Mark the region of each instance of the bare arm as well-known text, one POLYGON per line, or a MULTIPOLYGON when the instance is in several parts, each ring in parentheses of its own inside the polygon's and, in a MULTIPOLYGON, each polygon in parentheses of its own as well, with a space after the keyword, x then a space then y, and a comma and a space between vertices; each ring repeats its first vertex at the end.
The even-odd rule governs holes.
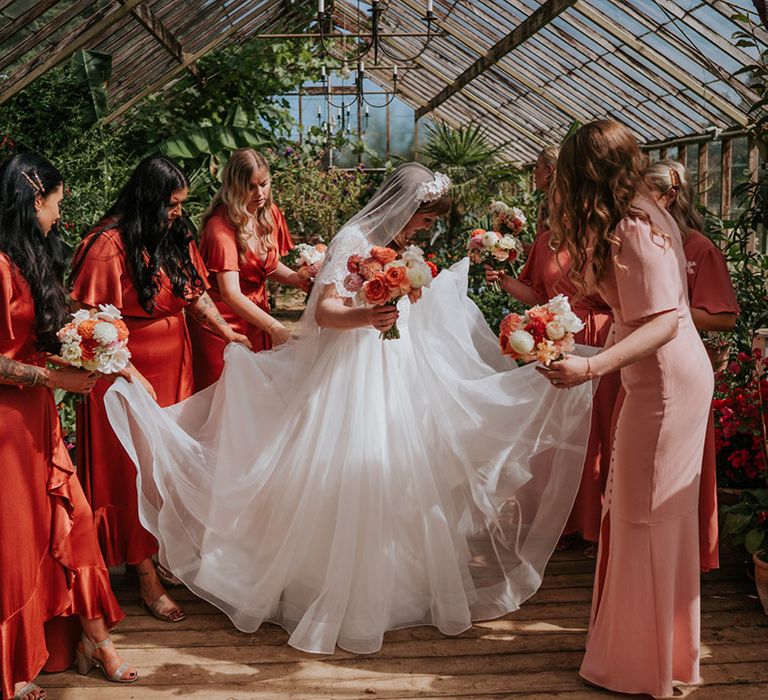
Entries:
POLYGON ((64 367, 51 370, 46 368, 19 362, 0 354, 0 384, 20 386, 42 386, 53 389, 60 388, 71 392, 85 394, 91 390, 98 379, 98 375, 73 367, 64 367))
POLYGON ((735 313, 722 313, 712 314, 700 308, 695 307, 691 307, 691 313, 694 324, 697 330, 704 331, 730 331, 735 327, 737 316, 735 313))
POLYGON ((291 338, 290 333, 283 325, 258 306, 241 291, 239 275, 238 271, 226 271, 216 273, 218 285, 224 302, 239 316, 252 325, 270 334, 274 345, 278 345, 287 342, 291 338))
POLYGON ((531 287, 506 273, 495 269, 488 265, 485 265, 485 277, 487 282, 491 283, 495 281, 499 283, 503 291, 527 306, 533 306, 543 302, 536 297, 531 287))
POLYGON ((281 284, 295 287, 307 291, 309 285, 307 280, 300 277, 297 272, 296 272, 279 261, 276 270, 269 276, 281 284))
POLYGON ((247 337, 235 332, 222 316, 207 292, 204 292, 189 305, 188 310, 191 316, 200 323, 224 339, 229 342, 239 342, 251 348, 251 344, 247 337))
POLYGON ((383 332, 392 327, 396 322, 398 315, 396 307, 391 305, 372 307, 357 307, 347 306, 336 291, 333 285, 328 285, 323 292, 316 310, 316 322, 322 327, 343 330, 371 326, 383 332))

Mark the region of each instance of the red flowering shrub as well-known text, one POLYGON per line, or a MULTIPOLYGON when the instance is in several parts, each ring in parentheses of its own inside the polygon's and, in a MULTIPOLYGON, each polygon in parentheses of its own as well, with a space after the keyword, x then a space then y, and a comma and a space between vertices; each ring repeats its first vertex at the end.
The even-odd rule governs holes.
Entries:
POLYGON ((768 418, 768 373, 764 372, 761 378, 757 379, 758 369, 768 367, 768 358, 763 358, 759 350, 755 350, 752 355, 741 351, 716 377, 714 398, 713 402, 718 483, 722 486, 745 488, 764 486, 768 475, 765 450, 765 425, 768 418))

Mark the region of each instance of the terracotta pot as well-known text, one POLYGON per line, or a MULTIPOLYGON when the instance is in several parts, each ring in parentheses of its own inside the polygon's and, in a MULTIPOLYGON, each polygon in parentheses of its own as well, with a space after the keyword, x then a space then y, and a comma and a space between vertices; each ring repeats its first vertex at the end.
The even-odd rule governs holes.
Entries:
POLYGON ((768 615, 768 562, 762 560, 759 556, 760 554, 767 555, 768 549, 761 552, 755 552, 753 555, 753 561, 755 568, 755 581, 758 594, 761 603, 765 614, 768 615))

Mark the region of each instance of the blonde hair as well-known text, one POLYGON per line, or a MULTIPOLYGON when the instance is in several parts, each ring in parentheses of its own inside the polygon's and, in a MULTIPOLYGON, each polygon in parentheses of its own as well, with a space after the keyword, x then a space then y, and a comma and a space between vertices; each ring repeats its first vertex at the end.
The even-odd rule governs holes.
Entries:
POLYGON ((614 231, 619 222, 628 215, 640 215, 632 210, 632 201, 643 186, 647 160, 640 150, 636 139, 624 125, 612 120, 596 120, 585 125, 563 142, 555 174, 550 220, 554 248, 564 248, 570 256, 571 264, 570 277, 581 292, 587 292, 584 268, 589 257, 596 282, 600 282, 606 274, 612 243, 616 242, 614 231))
POLYGON ((249 227, 250 219, 254 220, 254 233, 268 251, 276 248, 273 241, 274 221, 272 210, 272 193, 270 189, 264 206, 251 215, 246 208, 251 196, 249 188, 253 176, 260 170, 265 170, 270 177, 269 166, 265 158, 252 148, 241 148, 233 152, 222 171, 222 184, 203 217, 203 227, 216 209, 222 204, 226 211, 226 217, 229 223, 236 228, 238 249, 241 257, 245 256, 248 249, 249 227))
POLYGON ((543 148, 540 152, 537 161, 540 160, 544 165, 552 170, 552 174, 549 180, 548 187, 541 202, 537 218, 537 226, 544 226, 549 228, 550 206, 551 190, 554 183, 554 176, 560 151, 560 147, 555 145, 550 145, 543 148))
POLYGON ((691 230, 703 231, 704 225, 704 219, 697 209, 695 203, 695 197, 689 174, 685 166, 677 160, 660 160, 651 164, 646 171, 646 179, 650 187, 663 195, 671 189, 677 189, 676 196, 669 205, 668 210, 686 239, 691 230))
POLYGON ((560 147, 555 145, 550 145, 545 147, 541 150, 537 159, 542 161, 546 166, 550 167, 554 170, 556 167, 560 149, 560 147))

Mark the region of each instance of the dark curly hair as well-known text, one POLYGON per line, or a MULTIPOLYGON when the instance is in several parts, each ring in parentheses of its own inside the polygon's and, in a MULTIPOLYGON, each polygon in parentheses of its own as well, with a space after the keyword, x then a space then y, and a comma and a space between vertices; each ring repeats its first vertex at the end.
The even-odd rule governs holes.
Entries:
POLYGON ((71 278, 76 279, 91 247, 102 233, 115 228, 119 229, 124 247, 130 275, 142 307, 148 314, 152 312, 160 285, 160 273, 161 269, 169 276, 173 293, 180 298, 186 298, 191 293, 201 293, 204 289, 204 283, 189 255, 189 244, 194 238, 194 228, 184 216, 168 224, 168 212, 172 193, 190 186, 186 176, 171 160, 163 156, 151 156, 140 162, 120 192, 115 203, 103 216, 91 241, 77 256, 71 278))

